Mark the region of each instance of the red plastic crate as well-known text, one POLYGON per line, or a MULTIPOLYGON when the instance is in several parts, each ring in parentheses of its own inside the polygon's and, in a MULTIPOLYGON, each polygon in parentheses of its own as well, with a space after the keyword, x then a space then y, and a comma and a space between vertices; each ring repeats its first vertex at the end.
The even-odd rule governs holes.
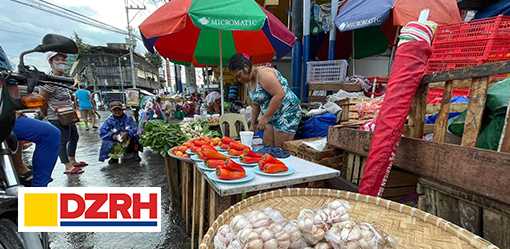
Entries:
POLYGON ((499 17, 478 20, 467 23, 462 23, 438 26, 432 45, 432 53, 428 62, 427 73, 444 71, 452 69, 472 66, 490 62, 510 60, 510 16, 497 16, 499 17))

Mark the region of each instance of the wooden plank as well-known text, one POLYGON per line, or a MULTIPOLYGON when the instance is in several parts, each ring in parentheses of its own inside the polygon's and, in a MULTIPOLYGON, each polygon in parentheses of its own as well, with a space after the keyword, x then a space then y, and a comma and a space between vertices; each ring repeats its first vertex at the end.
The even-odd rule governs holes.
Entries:
POLYGON ((346 177, 346 179, 352 183, 354 183, 353 180, 353 176, 354 160, 355 154, 351 153, 349 153, 347 159, 346 177))
POLYGON ((416 138, 422 138, 424 134, 424 120, 426 108, 427 88, 425 84, 420 84, 417 90, 415 98, 413 98, 413 102, 410 113, 409 118, 409 131, 408 136, 416 138))
MULTIPOLYGON (((503 153, 449 144, 438 144, 417 139, 403 137, 397 150, 394 164, 403 169, 422 177, 426 177, 441 182, 446 182, 450 184, 464 189, 505 203, 510 205, 510 188, 502 188, 502 186, 507 186, 510 179, 510 153, 503 153)), ((334 127, 329 129, 329 136, 328 141, 331 145, 349 152, 365 156, 367 155, 371 137, 370 133, 352 129, 335 129, 334 127)))
POLYGON ((510 61, 502 61, 504 62, 488 63, 468 68, 457 69, 444 72, 430 74, 425 76, 422 81, 423 83, 427 84, 433 82, 437 82, 451 80, 460 80, 472 78, 478 78, 501 74, 510 73, 510 61))
POLYGON ((204 231, 206 228, 204 223, 205 221, 205 209, 206 189, 206 182, 203 178, 203 175, 201 175, 200 190, 200 196, 201 196, 199 204, 199 211, 198 209, 199 217, 199 235, 198 237, 199 241, 199 245, 204 235, 204 231))
POLYGON ((402 169, 396 167, 392 167, 388 180, 386 184, 386 188, 391 187, 401 187, 414 186, 415 189, 417 184, 418 180, 417 176, 408 172, 402 170, 402 169))
POLYGON ((192 186, 193 182, 193 174, 192 170, 193 166, 188 163, 183 163, 182 174, 182 180, 183 178, 182 187, 182 197, 183 203, 182 201, 183 211, 183 220, 185 227, 186 234, 190 234, 191 230, 192 222, 192 211, 191 213, 192 206, 192 202, 193 190, 192 186))
POLYGON ((510 248, 510 238, 509 234, 510 228, 510 218, 498 212, 493 211, 486 208, 483 212, 483 237, 491 242, 500 248, 510 248))
POLYGON ((431 214, 435 215, 437 214, 436 209, 436 202, 437 204, 436 195, 434 189, 420 183, 418 183, 417 190, 418 196, 419 194, 418 204, 418 208, 422 210, 431 214))
POLYGON ((477 139, 481 128, 483 112, 485 108, 485 104, 487 96, 488 82, 488 78, 477 78, 473 80, 469 100, 469 102, 466 117, 466 121, 464 127, 464 133, 462 139, 461 145, 465 146, 474 147, 476 144, 477 139))
MULTIPOLYGON (((462 112, 466 110, 468 106, 468 104, 466 103, 450 103, 449 106, 450 104, 449 108, 450 112, 462 112)), ((427 105, 426 110, 426 114, 430 114, 439 113, 441 109, 441 105, 439 104, 435 105, 427 105)))
POLYGON ((352 180, 355 184, 359 185, 360 180, 361 164, 360 157, 359 155, 355 155, 354 158, 353 172, 353 176, 352 180))
MULTIPOLYGON (((451 80, 449 81, 453 81, 453 87, 456 88, 470 88, 471 86, 471 78, 468 79, 460 80, 459 79, 455 80, 451 80)), ((433 83, 429 83, 428 86, 430 88, 444 88, 445 82, 431 82, 433 83)))
MULTIPOLYGON (((173 159, 174 158, 165 157, 165 165, 169 188, 169 196, 171 205, 169 206, 174 210, 180 210, 180 200, 179 177, 178 164, 177 160, 173 159)), ((179 213, 179 211, 176 212, 179 213)))
POLYGON ((179 166, 181 170, 180 172, 181 184, 181 216, 183 220, 184 223, 186 219, 187 218, 186 214, 187 204, 187 187, 188 183, 187 176, 187 171, 185 163, 181 161, 179 161, 179 166))
POLYGON ((480 236, 482 235, 482 210, 479 206, 472 204, 468 202, 462 201, 459 200, 458 205, 459 203, 459 209, 458 211, 460 215, 459 220, 460 226, 471 232, 480 236))
POLYGON ((510 217, 510 205, 489 198, 485 196, 474 194, 476 193, 468 192, 461 188, 453 186, 449 184, 430 180, 423 178, 419 178, 419 184, 422 189, 431 189, 435 191, 439 191, 445 193, 458 199, 464 202, 467 202, 477 206, 496 211, 503 213, 505 215, 510 217))
POLYGON ((320 90, 333 91, 338 92, 339 90, 343 90, 349 92, 356 92, 361 91, 363 90, 360 85, 352 82, 348 82, 328 83, 322 83, 310 82, 309 87, 309 91, 320 90))
POLYGON ((502 132, 499 144, 498 151, 503 152, 510 152, 510 100, 508 105, 506 115, 504 127, 502 131, 502 132))
POLYGON ((218 204, 219 198, 213 188, 209 187, 209 209, 208 214, 209 222, 209 226, 212 226, 217 216, 216 215, 216 207, 218 204))
POLYGON ((440 192, 436 192, 436 201, 437 201, 436 205, 437 211, 436 209, 436 214, 437 216, 445 219, 457 225, 460 225, 460 220, 459 209, 458 200, 442 193, 440 192))
POLYGON ((325 102, 327 101, 327 97, 325 96, 309 96, 309 100, 307 101, 312 102, 325 102))
POLYGON ((441 103, 441 109, 439 113, 438 117, 436 121, 433 139, 434 142, 439 143, 444 143, 448 122, 448 117, 449 111, 450 101, 452 94, 453 85, 452 81, 448 81, 445 83, 445 87, 441 103))
POLYGON ((202 198, 200 191, 200 186, 202 179, 201 174, 198 169, 197 167, 193 167, 193 175, 194 173, 193 181, 192 210, 191 214, 192 218, 191 229, 191 249, 195 249, 195 244, 199 245, 200 237, 197 237, 199 228, 199 218, 200 220, 199 211, 199 205, 202 198))

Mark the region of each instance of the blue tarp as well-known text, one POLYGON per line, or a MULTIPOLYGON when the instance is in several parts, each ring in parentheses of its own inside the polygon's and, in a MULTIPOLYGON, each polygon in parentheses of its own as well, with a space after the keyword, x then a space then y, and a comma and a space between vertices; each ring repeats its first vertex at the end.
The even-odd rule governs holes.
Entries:
POLYGON ((330 113, 327 113, 314 116, 305 121, 302 129, 299 129, 296 135, 297 138, 302 139, 318 137, 325 137, 328 135, 328 131, 329 127, 336 124, 336 115, 330 113))
POLYGON ((340 10, 335 20, 335 24, 341 32, 349 31, 369 27, 382 25, 388 18, 393 7, 394 0, 349 0, 340 10))
POLYGON ((502 0, 497 3, 491 5, 477 12, 475 16, 475 19, 479 19, 492 17, 500 15, 510 15, 510 1, 506 0, 502 0))
MULTIPOLYGON (((450 101, 450 103, 468 103, 469 101, 469 99, 465 96, 455 96, 457 97, 453 97, 450 101)), ((425 124, 433 124, 436 122, 438 115, 438 113, 434 113, 436 114, 428 115, 425 118, 425 124)), ((454 118, 455 117, 461 114, 462 113, 456 112, 450 112, 448 115, 448 119, 454 118)))

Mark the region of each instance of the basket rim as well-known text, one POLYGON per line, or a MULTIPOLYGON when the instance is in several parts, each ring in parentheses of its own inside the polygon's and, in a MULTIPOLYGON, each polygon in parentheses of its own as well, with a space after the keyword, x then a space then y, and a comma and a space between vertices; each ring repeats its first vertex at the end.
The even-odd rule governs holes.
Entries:
POLYGON ((262 193, 256 195, 243 200, 232 206, 219 215, 210 227, 200 242, 199 249, 208 249, 207 245, 211 243, 214 236, 219 227, 224 224, 226 220, 238 214, 238 212, 250 206, 255 203, 274 198, 285 197, 308 196, 330 197, 343 199, 348 201, 363 202, 409 215, 429 224, 442 229, 456 236, 470 245, 476 248, 495 249, 500 249, 488 241, 450 222, 419 209, 378 197, 371 196, 340 190, 320 188, 285 188, 262 193))

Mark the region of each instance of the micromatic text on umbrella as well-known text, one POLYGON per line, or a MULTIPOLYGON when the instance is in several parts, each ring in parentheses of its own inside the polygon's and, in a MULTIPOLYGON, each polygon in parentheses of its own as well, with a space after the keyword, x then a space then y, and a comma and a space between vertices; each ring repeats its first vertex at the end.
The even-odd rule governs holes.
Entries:
POLYGON ((161 232, 161 189, 157 187, 51 187, 49 188, 21 188, 18 195, 18 232, 161 232))

